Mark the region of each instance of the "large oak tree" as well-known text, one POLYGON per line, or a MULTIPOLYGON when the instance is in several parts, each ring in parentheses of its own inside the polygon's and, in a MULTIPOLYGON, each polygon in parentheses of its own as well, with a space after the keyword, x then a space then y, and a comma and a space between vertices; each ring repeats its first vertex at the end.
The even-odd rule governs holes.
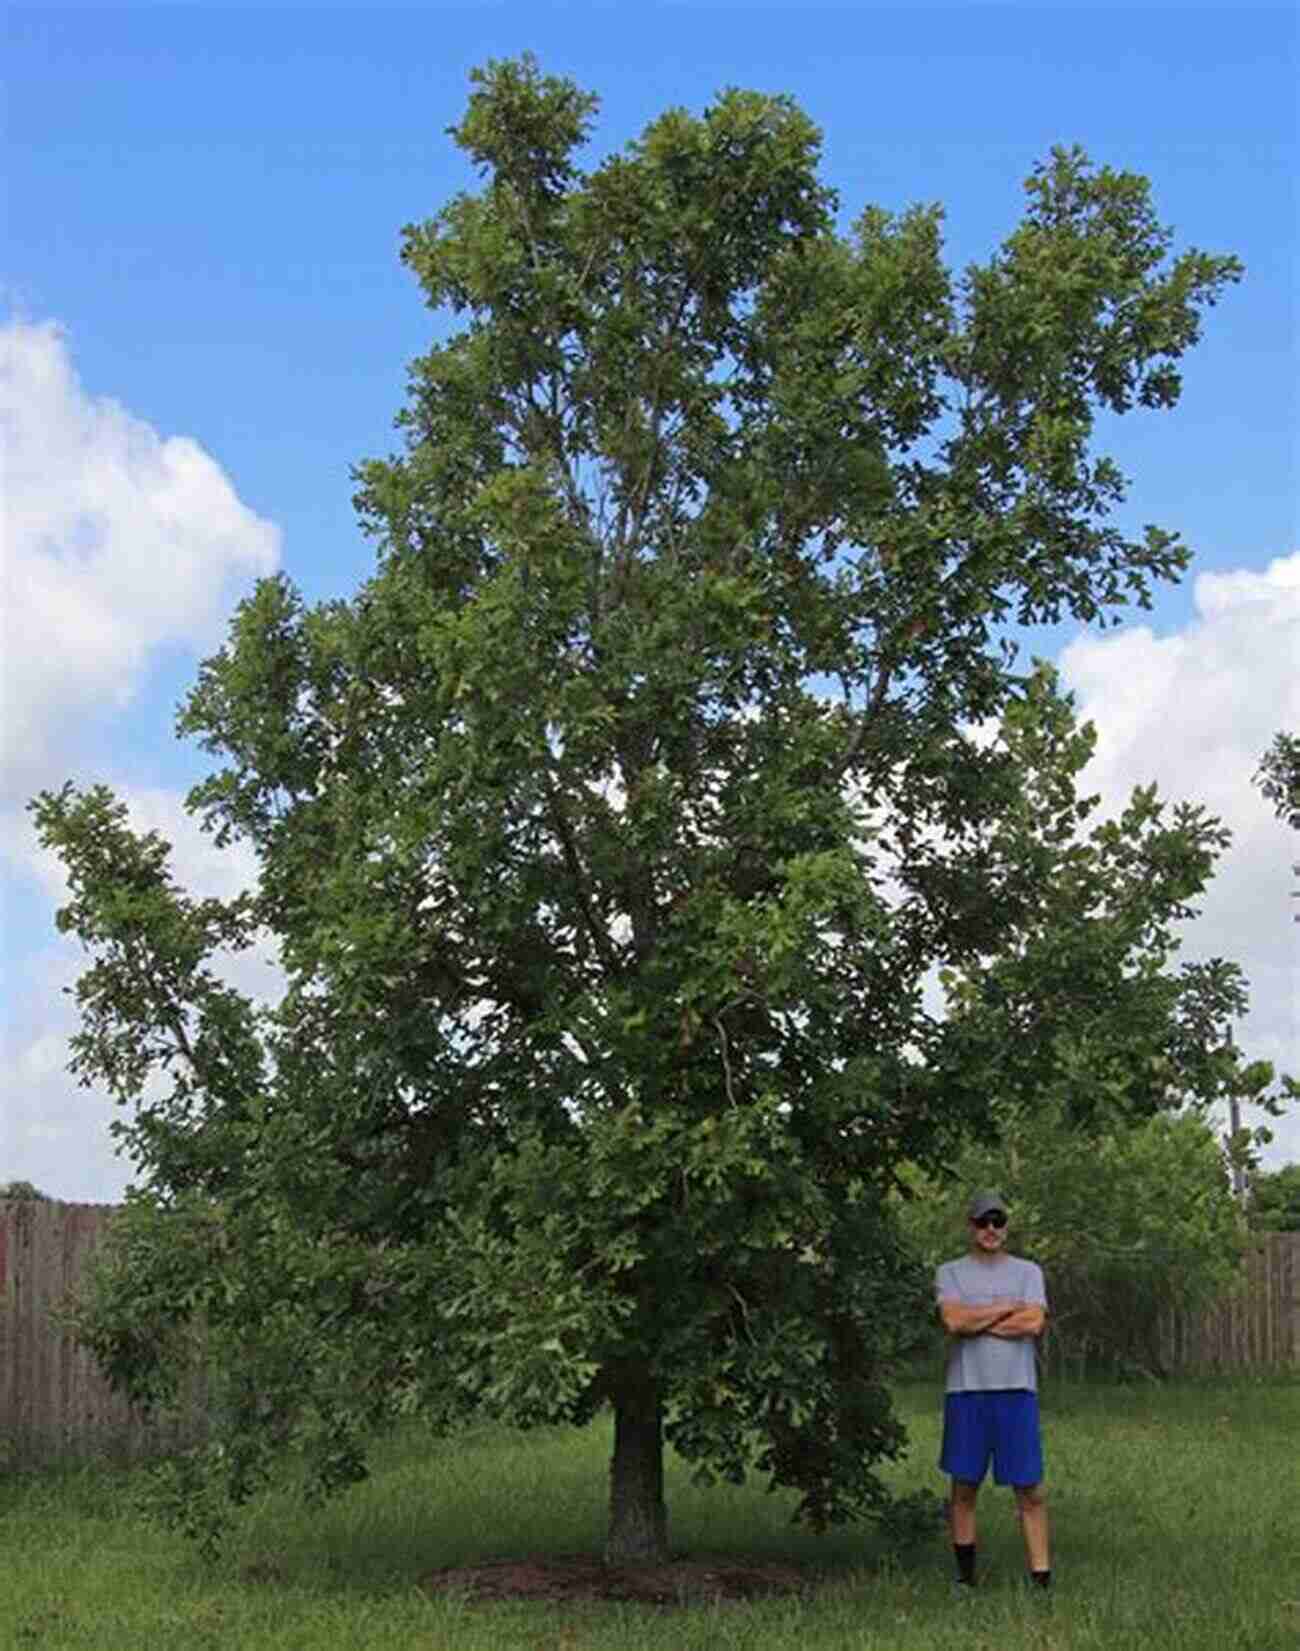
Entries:
POLYGON ((664 1443, 709 1475, 763 1471, 819 1525, 887 1507, 875 1469, 904 1443, 887 1396, 891 1364, 926 1319, 926 1280, 897 1234, 890 1194, 900 1164, 938 1166, 999 1094, 1029 1098, 1047 1081, 1085 1107, 1094 1082, 1136 1112, 1162 1105, 1178 1035, 1172 928, 1208 875, 1223 833, 1197 810, 1140 793, 1122 820, 1089 829, 1074 782, 1090 747, 1048 674, 1019 667, 1013 638, 1066 617, 1099 625, 1187 563, 1177 535, 1152 527, 1132 540, 1112 522, 1125 480, 1091 445, 1097 413, 1173 407, 1202 311, 1240 271, 1233 258, 1172 250, 1143 180, 1056 149, 1027 181, 1024 221, 988 261, 955 276, 944 264, 938 208, 867 209, 841 234, 813 123, 787 98, 728 90, 700 117, 670 109, 623 152, 579 169, 597 100, 525 59, 486 67, 452 136, 483 174, 482 188, 405 231, 403 260, 457 328, 412 365, 402 453, 357 467, 357 504, 377 565, 353 599, 306 607, 286 578, 261 582, 200 674, 178 724, 218 760, 189 802, 220 840, 252 845, 261 880, 241 901, 192 900, 104 788, 44 795, 35 814, 72 881, 62 921, 94 954, 79 987, 78 1068, 134 1107, 121 1133, 143 1169, 83 1327, 110 1371, 137 1396, 165 1396, 200 1308, 221 1386, 216 1450, 184 1470, 191 1511, 218 1476, 237 1500, 281 1446, 304 1445, 323 1488, 362 1474, 366 1429, 409 1410, 447 1427, 476 1409, 528 1424, 614 1416, 608 1554, 623 1561, 665 1554, 664 1443), (288 985, 273 1007, 223 985, 217 959, 270 933, 288 985), (950 971, 947 1015, 923 991, 936 964, 950 971))

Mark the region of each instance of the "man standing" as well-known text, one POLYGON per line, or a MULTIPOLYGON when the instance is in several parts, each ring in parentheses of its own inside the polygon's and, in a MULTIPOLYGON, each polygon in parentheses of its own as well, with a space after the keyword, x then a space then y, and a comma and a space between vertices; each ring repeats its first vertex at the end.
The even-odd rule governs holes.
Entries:
POLYGON ((976 1500, 991 1457, 995 1483, 1012 1485, 1017 1499, 1029 1572, 1035 1584, 1047 1588, 1051 1580, 1048 1519, 1044 1493, 1034 1340, 1044 1329, 1047 1305, 1042 1271, 1035 1263, 1004 1253, 1007 1231, 1007 1204, 996 1192, 977 1193, 968 1206, 969 1253, 936 1269, 936 1294, 943 1327, 948 1336, 944 1424, 940 1469, 951 1476, 950 1526, 960 1585, 975 1585, 976 1500))

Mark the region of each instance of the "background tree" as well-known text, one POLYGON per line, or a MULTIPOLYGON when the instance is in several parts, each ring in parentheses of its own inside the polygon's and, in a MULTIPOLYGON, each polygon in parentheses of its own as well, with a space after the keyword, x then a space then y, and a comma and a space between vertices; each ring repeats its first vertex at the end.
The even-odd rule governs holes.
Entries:
MULTIPOLYGON (((995 1076, 1013 1098, 1064 1063, 1103 1069, 1117 1105, 1161 1106, 1149 1064, 1113 1053, 1118 1034, 1155 1058, 1178 994, 1163 965, 1224 836, 1197 808, 1164 809, 1149 792, 1081 845, 1076 777, 1088 747, 1048 674, 1018 672, 1010 627, 1108 616, 1187 564, 1178 536, 1155 528, 1130 541, 1108 520, 1125 480, 1089 443, 1096 412, 1173 406, 1201 312, 1240 271, 1235 259, 1171 250, 1143 180, 1058 149, 1029 178, 1024 222, 990 260, 955 278, 943 265, 938 208, 865 209, 845 238, 818 170, 819 133, 789 99, 729 90, 699 119, 673 109, 588 173, 576 165, 596 99, 522 59, 482 70, 455 137, 486 181, 404 235, 403 255, 429 300, 465 323, 412 366, 403 454, 359 466, 357 506, 378 566, 354 599, 307 608, 283 577, 260 583, 187 701, 178 723, 222 764, 189 800, 221 842, 241 838, 259 857, 260 887, 241 902, 193 901, 174 885, 159 838, 134 835, 103 788, 43 795, 36 822, 67 867, 73 896, 59 919, 95 957, 79 986, 78 1070, 136 1106, 122 1137, 146 1171, 83 1325, 111 1373, 137 1393, 166 1398, 190 1312, 202 1305, 228 1390, 212 1470, 238 1500, 286 1440, 304 1443, 323 1489, 364 1472, 364 1430, 408 1407, 445 1426, 472 1408, 526 1423, 614 1415, 608 1555, 627 1562, 665 1554, 664 1441, 709 1475, 765 1471, 818 1526, 887 1506, 875 1467, 902 1447, 887 1376, 929 1314, 928 1280, 903 1245, 888 1193, 900 1164, 934 1165, 986 1114, 995 1076), (997 1058, 984 1016, 929 1014, 922 986, 936 961, 968 980, 1010 940, 1039 958, 1042 1029, 1032 1062, 997 1058), (264 1010, 221 983, 213 960, 266 930, 277 938, 288 990, 264 1010), (1067 914, 1081 972, 1055 965, 1042 933, 1062 926, 1060 880, 1074 876, 1094 905, 1067 914)), ((197 1506, 207 1469, 193 1462, 179 1490, 197 1506)))
POLYGON ((1273 803, 1278 817, 1294 829, 1300 830, 1300 736, 1279 732, 1261 759, 1255 779, 1264 795, 1273 803))
POLYGON ((902 1216, 907 1231, 932 1266, 961 1253, 968 1244, 963 1211, 971 1186, 996 1185, 1010 1201, 1015 1251, 1040 1263, 1047 1278, 1050 1307, 1049 1357, 1162 1375, 1161 1319, 1170 1309, 1193 1310, 1229 1287, 1237 1275, 1246 1230, 1213 1129, 1196 1113, 1162 1114, 1135 1123, 1128 1117, 1095 1118, 1084 1130, 1061 1104, 1008 1108, 998 1143, 971 1146, 958 1158, 952 1180, 915 1177, 902 1216))
MULTIPOLYGON (((1254 780, 1264 795, 1273 805, 1278 818, 1295 830, 1300 830, 1300 736, 1280 731, 1262 757, 1254 780)), ((1296 876, 1300 879, 1300 862, 1291 867, 1296 876)), ((1300 898, 1300 890, 1293 891, 1293 898, 1300 898)), ((1295 920, 1300 923, 1300 912, 1295 920)))
POLYGON ((15 1179, 0 1185, 0 1200, 34 1200, 49 1201, 49 1196, 29 1181, 21 1179, 15 1179))
POLYGON ((1259 1231, 1300 1232, 1300 1164, 1292 1163, 1270 1173, 1257 1168, 1250 1176, 1250 1193, 1247 1211, 1250 1228, 1259 1231))

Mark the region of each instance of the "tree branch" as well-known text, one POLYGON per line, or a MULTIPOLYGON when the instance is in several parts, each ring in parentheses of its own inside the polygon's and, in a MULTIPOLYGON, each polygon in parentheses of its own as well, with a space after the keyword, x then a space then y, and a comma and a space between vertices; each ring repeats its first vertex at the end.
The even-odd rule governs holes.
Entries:
MULTIPOLYGON (((664 411, 662 388, 670 347, 675 341, 689 298, 689 288, 684 288, 659 350, 651 404, 650 429, 651 446, 643 476, 637 487, 625 497, 620 512, 619 522, 615 537, 617 550, 621 558, 626 551, 629 543, 639 542, 652 485, 661 454, 661 430, 664 411), (629 532, 633 515, 635 519, 634 528, 629 532)), ((634 398, 629 400, 627 424, 637 403, 634 398)))
POLYGON ((729 1103, 733 1108, 738 1105, 733 1086, 733 1077, 729 1057, 729 1048, 728 1035, 719 1017, 713 1017, 713 1023, 719 1034, 725 1086, 729 1103))
POLYGON ((840 760, 833 769, 831 783, 838 783, 856 759, 864 744, 871 723, 882 709, 897 666, 897 660, 887 656, 882 661, 876 682, 869 700, 859 715, 854 733, 840 760))
POLYGON ((572 829, 552 774, 548 772, 546 779, 549 812, 571 877, 580 913, 594 947, 611 980, 619 971, 619 961, 608 934, 595 916, 591 903, 588 877, 580 857, 572 829))

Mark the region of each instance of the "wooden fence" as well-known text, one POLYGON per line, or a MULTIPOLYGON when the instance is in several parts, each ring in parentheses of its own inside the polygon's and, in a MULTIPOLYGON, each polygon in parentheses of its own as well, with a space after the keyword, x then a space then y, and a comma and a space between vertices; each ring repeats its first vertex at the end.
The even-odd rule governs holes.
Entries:
MULTIPOLYGON (((37 1465, 62 1458, 106 1457, 124 1461, 178 1447, 202 1436, 208 1392, 203 1372, 197 1370, 181 1415, 164 1421, 144 1418, 111 1390, 92 1357, 51 1316, 77 1279, 115 1206, 33 1201, 0 1202, 0 1467, 37 1465)), ((1300 1366, 1300 1234, 1270 1234, 1252 1239, 1241 1286, 1232 1296, 1193 1318, 1168 1317, 1161 1326, 1165 1368, 1181 1370, 1300 1366)))
POLYGON ((202 1434, 207 1406, 206 1379, 197 1369, 179 1416, 145 1418, 111 1389, 91 1354, 51 1317, 54 1309, 62 1304, 115 1210, 115 1206, 24 1200, 0 1202, 0 1468, 40 1466, 57 1460, 101 1457, 122 1462, 193 1443, 202 1434))
POLYGON ((1222 1370, 1300 1365, 1300 1232, 1253 1235, 1244 1260, 1243 1277, 1237 1289, 1212 1306, 1194 1315, 1166 1315, 1160 1326, 1162 1362, 1170 1370, 1222 1370))

